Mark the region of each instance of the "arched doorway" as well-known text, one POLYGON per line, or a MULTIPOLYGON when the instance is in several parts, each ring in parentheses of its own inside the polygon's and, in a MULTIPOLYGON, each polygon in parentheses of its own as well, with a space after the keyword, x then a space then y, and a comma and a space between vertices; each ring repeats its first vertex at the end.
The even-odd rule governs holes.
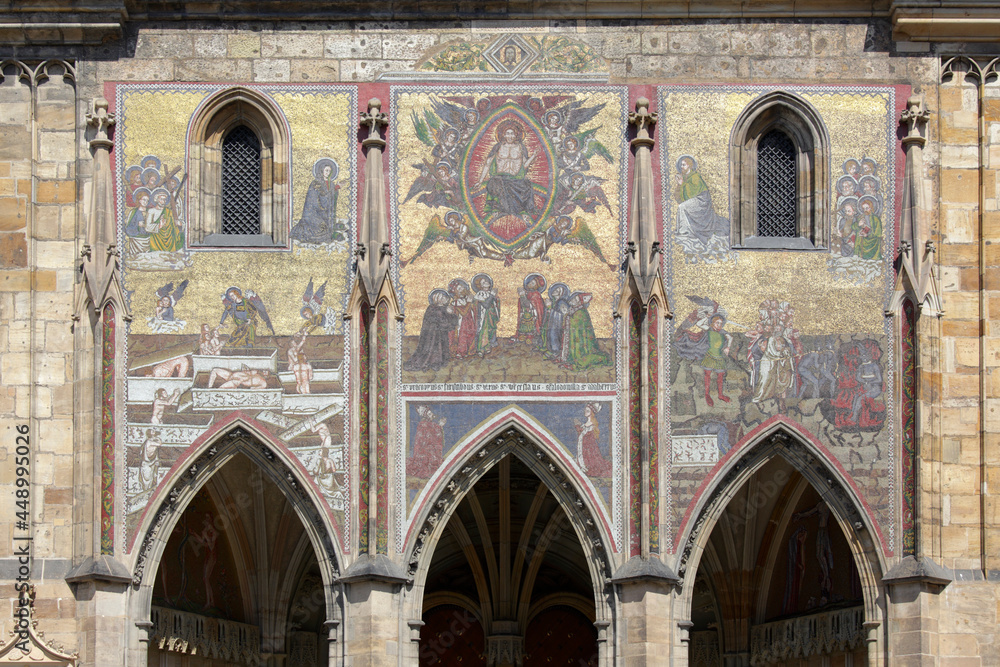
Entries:
POLYGON ((522 460, 509 453, 490 467, 464 495, 450 516, 438 540, 426 572, 423 594, 423 627, 420 640, 420 665, 470 664, 491 666, 560 664, 597 665, 599 650, 592 566, 574 527, 574 518, 569 516, 548 485, 522 460))
POLYGON ((281 491, 245 456, 236 456, 215 474, 191 500, 171 532, 155 578, 151 614, 155 632, 148 654, 148 665, 240 665, 258 660, 267 665, 269 656, 296 655, 308 661, 295 664, 326 665, 325 608, 319 565, 300 519, 281 491))
POLYGON ((131 600, 136 626, 145 632, 139 638, 140 650, 130 664, 163 666, 312 665, 330 665, 329 632, 337 627, 339 601, 332 586, 337 560, 330 535, 307 487, 285 451, 273 448, 239 428, 203 447, 178 470, 160 503, 141 544, 134 580, 138 587, 131 600))
POLYGON ((881 569, 872 535, 850 492, 836 474, 806 443, 780 430, 727 463, 708 490, 685 543, 681 561, 684 586, 679 617, 689 614, 688 654, 691 667, 797 666, 806 664, 879 665, 884 597, 881 592, 881 569))

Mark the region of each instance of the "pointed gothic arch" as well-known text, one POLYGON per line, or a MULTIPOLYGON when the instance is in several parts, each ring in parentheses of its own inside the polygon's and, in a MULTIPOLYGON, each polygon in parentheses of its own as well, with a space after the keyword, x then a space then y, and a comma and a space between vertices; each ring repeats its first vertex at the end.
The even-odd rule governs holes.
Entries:
POLYGON ((675 616, 681 629, 681 641, 689 641, 683 628, 690 627, 696 578, 713 532, 732 500, 764 466, 778 459, 786 463, 801 476, 798 492, 811 486, 826 505, 846 539, 859 578, 863 600, 863 621, 870 665, 882 664, 881 657, 886 654, 886 598, 882 579, 887 570, 880 543, 881 536, 868 508, 844 473, 807 435, 785 420, 778 418, 763 428, 706 481, 690 511, 680 536, 676 568, 683 584, 675 603, 675 616))
MULTIPOLYGON (((421 529, 437 519, 432 519, 443 495, 454 496, 459 487, 451 485, 472 472, 472 467, 481 466, 486 448, 517 434, 542 454, 535 453, 535 458, 551 462, 573 487, 593 521, 594 537, 613 550, 620 548, 619 537, 614 533, 613 518, 600 511, 597 504, 597 493, 588 480, 570 465, 571 456, 546 434, 545 427, 517 405, 511 405, 491 416, 489 422, 468 433, 457 442, 446 460, 434 474, 414 502, 416 510, 407 526, 403 539, 403 553, 410 554, 419 545, 421 529)), ((487 464, 469 484, 469 488, 489 468, 487 464)), ((462 499, 459 494, 454 503, 462 499)))
POLYGON ((800 95, 779 90, 762 95, 748 104, 737 119, 731 131, 729 151, 730 160, 731 223, 733 246, 745 248, 821 249, 829 247, 830 229, 830 212, 829 208, 831 139, 817 108, 800 95), (794 235, 767 236, 760 230, 758 191, 761 176, 758 172, 759 158, 758 150, 762 140, 779 132, 790 144, 796 179, 793 206, 795 210, 794 235))
POLYGON ((193 247, 285 247, 289 242, 291 210, 291 138, 287 120, 278 105, 265 93, 249 87, 237 86, 217 92, 201 103, 190 121, 187 138, 188 207, 188 244, 193 247), (225 233, 222 219, 223 163, 223 142, 230 133, 240 126, 248 129, 260 143, 259 234, 225 233))
POLYGON ((174 528, 193 499, 223 467, 238 456, 245 457, 282 493, 300 522, 315 556, 323 583, 326 620, 338 618, 340 614, 335 588, 343 557, 336 540, 338 533, 323 508, 319 493, 294 455, 283 446, 270 440, 250 423, 237 419, 223 428, 219 428, 176 464, 158 486, 142 518, 132 553, 132 593, 129 600, 130 616, 135 622, 130 628, 129 648, 133 658, 129 664, 146 664, 146 651, 153 629, 151 620, 153 588, 162 557, 174 528))
MULTIPOLYGON (((610 586, 613 569, 610 532, 602 529, 600 519, 592 500, 579 486, 579 482, 558 455, 539 438, 529 435, 525 425, 513 416, 480 437, 448 466, 446 474, 441 475, 428 503, 415 519, 411 537, 404 552, 408 558, 408 571, 414 582, 412 595, 408 596, 408 618, 420 619, 426 602, 423 593, 427 575, 437 547, 450 521, 455 515, 460 504, 484 475, 503 460, 512 457, 529 469, 542 483, 571 522, 574 533, 586 558, 594 597, 595 625, 605 629, 613 622, 614 611, 613 594, 610 586)), ((451 604, 465 608, 469 605, 456 597, 434 600, 434 604, 451 604)), ((558 604, 577 607, 577 600, 564 600, 558 604)), ((527 614, 538 613, 538 609, 530 608, 527 614)), ((598 642, 607 640, 600 631, 598 642)))

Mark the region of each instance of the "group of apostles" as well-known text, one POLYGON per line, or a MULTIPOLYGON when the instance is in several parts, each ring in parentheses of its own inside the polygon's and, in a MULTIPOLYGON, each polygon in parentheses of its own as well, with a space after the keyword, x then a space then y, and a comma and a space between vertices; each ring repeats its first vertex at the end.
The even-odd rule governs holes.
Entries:
POLYGON ((850 158, 843 163, 844 174, 836 180, 838 221, 837 225, 840 236, 840 251, 842 256, 849 257, 853 256, 867 260, 881 260, 883 228, 882 217, 883 200, 877 162, 868 156, 861 159, 850 158))
POLYGON ((497 333, 501 316, 501 299, 489 274, 481 273, 472 278, 471 283, 462 278, 453 278, 446 288, 437 288, 430 292, 416 349, 403 366, 409 371, 437 370, 454 359, 488 356, 501 348, 521 344, 568 369, 578 371, 610 364, 610 357, 601 347, 596 337, 588 309, 592 295, 585 292, 574 292, 564 283, 547 284, 545 277, 537 272, 527 275, 518 289, 517 320, 515 334, 509 341, 510 345, 503 347, 497 333))
POLYGON ((154 155, 147 155, 136 164, 125 168, 125 205, 128 211, 125 228, 127 252, 132 255, 149 252, 175 252, 184 248, 184 237, 180 221, 178 197, 184 177, 179 177, 180 167, 171 169, 154 155))

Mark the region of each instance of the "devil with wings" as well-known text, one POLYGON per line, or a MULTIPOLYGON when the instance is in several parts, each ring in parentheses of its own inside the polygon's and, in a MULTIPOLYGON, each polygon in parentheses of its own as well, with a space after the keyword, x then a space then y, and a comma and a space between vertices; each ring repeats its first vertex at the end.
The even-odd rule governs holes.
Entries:
POLYGON ((312 333, 316 328, 325 329, 327 324, 326 318, 321 311, 323 299, 327 282, 324 282, 319 288, 314 290, 314 285, 313 280, 311 277, 302 297, 303 305, 300 310, 300 315, 305 322, 301 329, 308 333, 312 333))
POLYGON ((156 291, 157 301, 155 313, 155 319, 163 321, 175 321, 174 308, 177 303, 183 296, 185 290, 189 284, 189 280, 183 280, 175 290, 174 287, 174 282, 169 282, 156 291))

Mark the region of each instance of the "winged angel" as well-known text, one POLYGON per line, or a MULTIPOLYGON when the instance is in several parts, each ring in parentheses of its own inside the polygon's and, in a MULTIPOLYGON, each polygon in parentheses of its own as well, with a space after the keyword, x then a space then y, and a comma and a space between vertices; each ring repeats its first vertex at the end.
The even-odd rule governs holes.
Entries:
POLYGON ((183 296, 190 281, 184 280, 175 288, 172 281, 156 290, 156 303, 154 315, 146 320, 153 333, 176 333, 182 331, 186 325, 186 321, 176 319, 174 311, 176 305, 183 296))
POLYGON ((255 346, 258 320, 262 320, 273 336, 275 333, 265 306, 259 296, 253 290, 246 290, 246 297, 240 288, 233 286, 228 289, 222 298, 224 311, 219 325, 225 324, 227 318, 232 317, 236 329, 230 334, 225 347, 238 347, 251 348, 255 346))
POLYGON ((333 335, 335 331, 336 315, 328 305, 324 313, 323 308, 323 300, 327 284, 326 280, 318 289, 314 289, 314 283, 311 277, 302 296, 303 305, 300 309, 300 315, 304 321, 300 331, 306 334, 311 334, 320 328, 326 335, 333 335))
POLYGON ((403 201, 414 200, 434 210, 415 253, 401 260, 401 267, 415 261, 436 243, 446 242, 467 253, 471 264, 476 258, 502 261, 508 266, 521 259, 539 259, 549 263, 549 251, 554 245, 581 245, 612 269, 616 266, 606 260, 587 220, 601 207, 612 213, 611 205, 602 185, 605 179, 589 173, 594 158, 613 164, 612 153, 595 137, 599 126, 586 128, 606 105, 585 106, 584 100, 566 100, 565 96, 534 98, 517 96, 481 99, 476 103, 469 97, 430 100, 430 108, 410 113, 416 137, 431 150, 420 162, 412 165, 418 172, 403 201), (497 131, 482 126, 491 124, 495 107, 509 106, 534 117, 534 132, 529 146, 527 124, 505 119, 497 125, 497 131), (498 218, 504 218, 509 230, 510 221, 525 232, 508 234, 515 241, 505 244, 497 236, 498 218), (464 173, 479 152, 483 157, 470 177, 464 173), (541 172, 548 176, 552 186, 546 190, 537 174, 541 172), (486 200, 482 210, 477 210, 474 201, 481 196, 486 200), (552 160, 541 157, 541 146, 546 144, 552 160), (507 153, 520 159, 506 159, 512 165, 500 164, 507 153), (510 144, 510 149, 501 149, 505 142, 510 144), (517 199, 516 207, 507 200, 517 199))

